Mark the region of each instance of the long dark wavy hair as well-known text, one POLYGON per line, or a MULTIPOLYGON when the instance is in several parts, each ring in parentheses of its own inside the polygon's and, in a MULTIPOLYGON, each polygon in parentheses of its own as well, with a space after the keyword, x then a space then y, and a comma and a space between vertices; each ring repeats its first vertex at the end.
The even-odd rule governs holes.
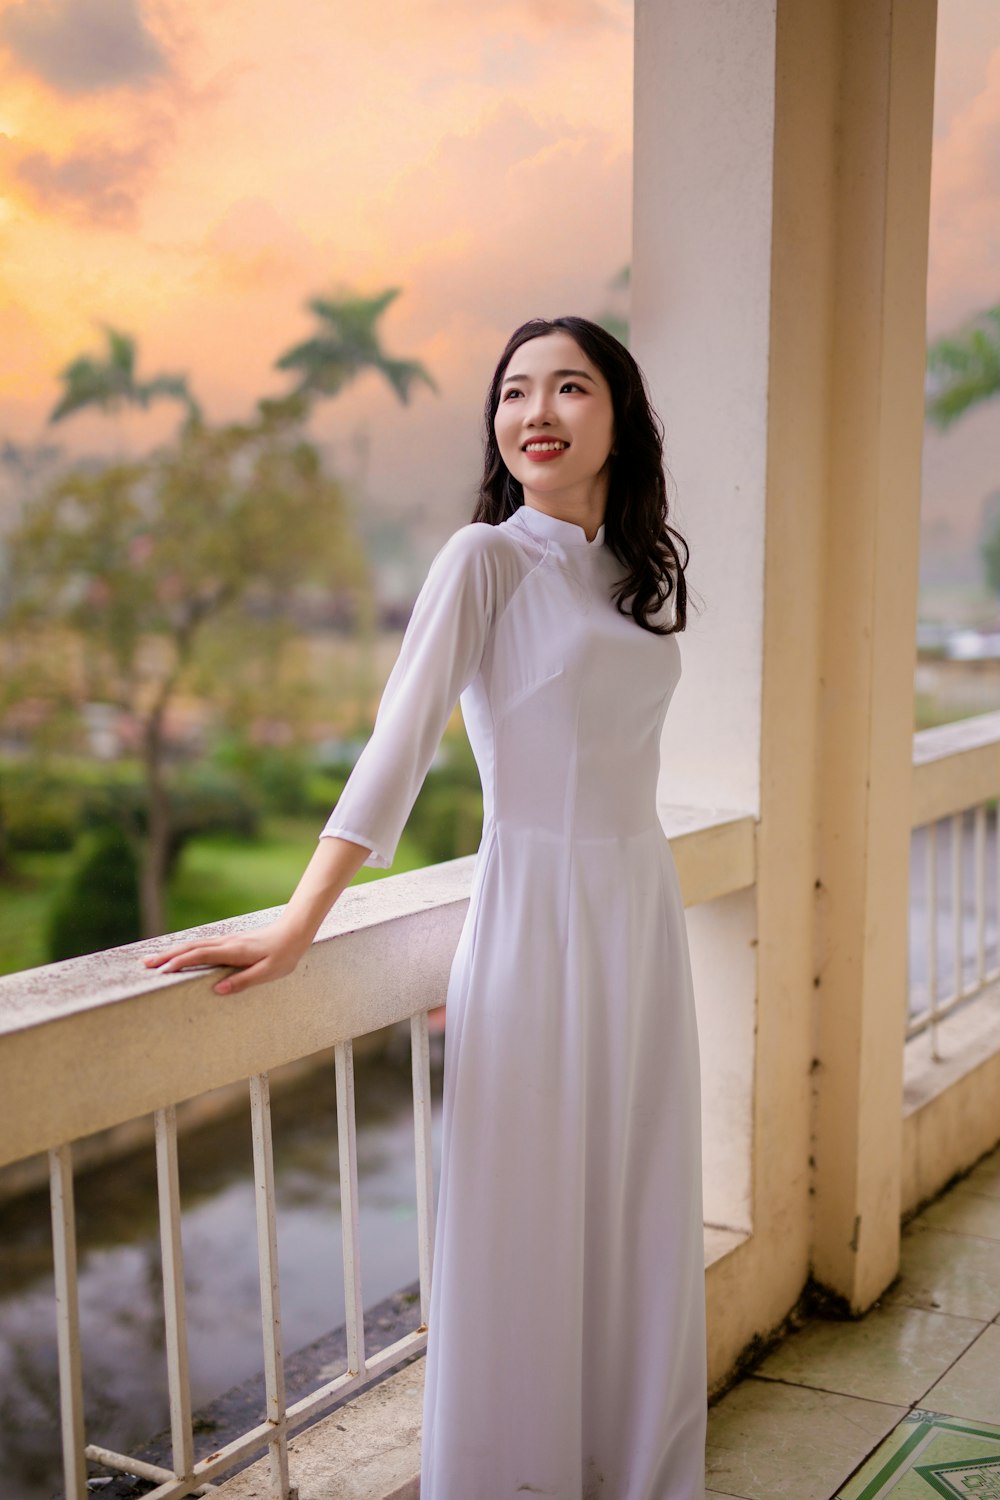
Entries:
POLYGON ((484 412, 485 442, 484 472, 472 520, 498 524, 510 517, 524 502, 523 488, 503 463, 493 427, 504 377, 514 352, 529 340, 556 332, 568 333, 608 383, 613 403, 614 433, 605 516, 605 542, 627 570, 614 597, 619 611, 626 614, 625 599, 638 625, 662 636, 685 629, 688 593, 684 575, 690 549, 678 530, 668 522, 668 504, 663 459, 663 426, 652 407, 643 373, 627 348, 601 326, 580 317, 568 316, 551 319, 532 319, 516 329, 504 349, 490 385, 484 412), (650 618, 675 593, 673 622, 655 623, 650 618))

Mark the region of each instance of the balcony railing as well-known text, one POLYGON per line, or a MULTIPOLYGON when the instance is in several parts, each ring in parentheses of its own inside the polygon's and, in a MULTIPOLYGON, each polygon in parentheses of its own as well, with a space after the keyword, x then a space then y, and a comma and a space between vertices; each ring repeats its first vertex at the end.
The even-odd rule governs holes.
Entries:
MULTIPOLYGON (((473 859, 467 858, 347 889, 306 957, 290 978, 231 998, 214 995, 211 974, 150 974, 138 961, 148 945, 134 945, 0 979, 0 1166, 47 1153, 51 1187, 64 1471, 67 1500, 85 1500, 87 1460, 150 1479, 160 1500, 206 1492, 219 1477, 253 1454, 269 1452, 271 1495, 289 1495, 288 1434, 426 1347, 434 1229, 428 1010, 441 1004, 470 889, 473 859), (172 1468, 161 1468, 87 1442, 84 1426, 73 1179, 74 1142, 149 1115, 154 1118, 172 1468), (196 1460, 192 1426, 178 1182, 176 1105, 242 1079, 250 1091, 266 1397, 266 1418, 217 1451, 196 1460), (268 1076, 277 1068, 330 1049, 335 1054, 348 1367, 318 1390, 291 1404, 285 1396, 268 1076), (359 1235, 353 1052, 356 1038, 404 1022, 410 1027, 415 1134, 420 1318, 419 1327, 375 1354, 365 1350, 359 1235)), ((997 833, 987 807, 1000 791, 1000 713, 915 736, 913 834, 918 868, 913 884, 911 948, 926 958, 925 968, 912 964, 909 1036, 934 1033, 946 1015, 985 991, 998 976, 995 935, 998 929, 997 833), (948 881, 940 879, 938 826, 949 820, 948 881), (938 978, 947 968, 952 993, 941 995, 938 978), (945 954, 943 928, 954 947, 945 954)), ((756 883, 756 823, 748 814, 661 808, 688 908, 749 889, 756 883)), ((706 1264, 719 1263, 747 1238, 735 1217, 706 1230, 706 1264)), ((198 931, 214 934, 267 922, 274 913, 263 912, 198 931)), ((747 1052, 748 1092, 752 1092, 753 1052, 747 1052)))
MULTIPOLYGON (((345 891, 296 973, 278 986, 260 986, 228 1002, 211 991, 212 976, 153 975, 138 962, 151 945, 137 944, 0 979, 0 1166, 47 1151, 51 1194, 63 1457, 67 1500, 85 1500, 88 1461, 154 1481, 156 1500, 209 1492, 216 1479, 253 1454, 269 1451, 271 1494, 289 1496, 288 1436, 362 1385, 402 1364, 426 1346, 434 1223, 428 1009, 440 1005, 471 884, 472 857, 345 891), (159 1467, 85 1440, 74 1199, 74 1141, 147 1113, 154 1119, 172 1468, 159 1467), (249 1080, 267 1417, 225 1446, 196 1461, 188 1362, 175 1107, 182 1101, 240 1078, 249 1080), (302 1399, 288 1404, 285 1392, 269 1086, 272 1069, 332 1047, 335 1055, 348 1369, 302 1399), (416 1161, 420 1326, 375 1354, 366 1352, 360 1250, 353 1044, 356 1037, 406 1021, 410 1026, 416 1161)), ((723 814, 695 819, 678 809, 665 815, 688 905, 753 884, 753 819, 723 814)), ((198 929, 204 936, 268 921, 272 912, 198 929)))
POLYGON ((940 1061, 939 1030, 942 1021, 961 1006, 986 994, 1000 977, 1000 830, 996 809, 1000 783, 1000 713, 992 713, 921 732, 914 736, 914 774, 913 839, 911 848, 910 973, 907 1041, 929 1031, 932 1056, 940 1061))

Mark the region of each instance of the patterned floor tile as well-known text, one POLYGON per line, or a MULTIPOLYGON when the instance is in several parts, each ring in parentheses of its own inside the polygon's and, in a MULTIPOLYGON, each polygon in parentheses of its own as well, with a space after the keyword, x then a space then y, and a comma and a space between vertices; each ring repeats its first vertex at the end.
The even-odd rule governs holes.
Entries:
POLYGON ((979 1423, 973 1423, 927 1411, 914 1412, 893 1431, 850 1482, 837 1492, 836 1500, 926 1500, 942 1497, 949 1500, 1000 1496, 1000 1427, 979 1423))

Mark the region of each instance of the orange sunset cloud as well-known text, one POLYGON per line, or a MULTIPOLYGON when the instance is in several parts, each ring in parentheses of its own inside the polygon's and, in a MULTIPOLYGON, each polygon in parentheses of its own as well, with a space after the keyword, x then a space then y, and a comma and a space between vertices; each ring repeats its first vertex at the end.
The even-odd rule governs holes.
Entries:
MULTIPOLYGON (((183 370, 212 420, 240 415, 261 395, 287 388, 273 360, 311 327, 304 300, 322 290, 404 288, 381 330, 390 352, 423 360, 441 388, 402 409, 372 375, 317 412, 313 430, 346 473, 364 428, 368 504, 403 517, 428 516, 437 540, 466 518, 479 458, 478 406, 493 360, 510 327, 532 314, 576 311, 594 315, 609 301, 608 282, 630 259, 632 8, 625 0, 507 0, 478 8, 459 0, 385 0, 377 15, 326 0, 209 0, 199 7, 167 0, 0 0, 0 438, 30 443, 42 434, 58 393, 57 372, 74 354, 99 347, 101 319, 137 335, 143 371, 183 370)), ((941 0, 928 303, 932 336, 1000 297, 1000 26, 992 0, 941 0)), ((928 436, 926 506, 955 503, 957 483, 970 506, 1000 473, 1000 444, 983 426, 972 456, 955 463, 956 439, 928 436)), ((82 415, 54 431, 70 451, 107 449, 113 442, 106 420, 82 415)), ((129 415, 123 425, 136 448, 168 435, 177 416, 163 408, 129 415)), ((968 420, 975 434, 986 411, 968 420)))
MULTIPOLYGON (((366 422, 370 433, 369 489, 401 514, 425 504, 445 532, 464 518, 478 455, 477 405, 495 356, 512 325, 538 312, 600 310, 611 278, 629 260, 632 7, 621 0, 504 0, 482 12, 451 0, 386 0, 375 26, 355 8, 307 0, 253 6, 222 0, 195 9, 171 0, 18 0, 0 7, 0 336, 5 352, 0 401, 0 436, 27 442, 39 434, 59 392, 55 373, 76 353, 99 346, 98 319, 136 333, 144 370, 183 369, 213 420, 239 415, 260 395, 287 387, 272 361, 310 327, 304 299, 328 288, 405 289, 383 322, 386 348, 426 362, 442 391, 439 399, 422 392, 405 411, 371 376, 316 416, 315 433, 337 450, 366 422)), ((107 422, 83 415, 55 432, 69 447, 107 448, 107 422)), ((131 440, 142 446, 169 433, 176 415, 156 410, 127 418, 131 440)))

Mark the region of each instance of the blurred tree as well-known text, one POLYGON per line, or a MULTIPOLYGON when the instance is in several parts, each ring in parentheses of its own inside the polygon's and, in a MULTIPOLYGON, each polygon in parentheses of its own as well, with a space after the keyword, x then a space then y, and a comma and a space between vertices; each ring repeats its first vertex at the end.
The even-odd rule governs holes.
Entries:
POLYGON ((597 316, 595 321, 627 347, 629 342, 630 330, 628 307, 628 299, 631 270, 630 265, 626 265, 608 282, 608 290, 612 295, 611 300, 597 316))
POLYGON ((141 731, 147 814, 133 832, 139 855, 143 931, 147 936, 163 931, 165 878, 171 835, 166 776, 168 713, 181 690, 201 689, 222 715, 245 722, 265 709, 271 718, 282 716, 285 674, 278 668, 299 586, 359 586, 368 568, 339 485, 323 471, 319 451, 301 434, 301 412, 263 407, 252 422, 211 427, 199 421, 186 423, 175 442, 140 460, 115 463, 93 473, 76 470, 60 476, 27 506, 21 526, 10 538, 14 587, 5 616, 27 693, 63 702, 107 702, 126 710, 141 731))
MULTIPOLYGON (((389 359, 382 350, 378 327, 379 319, 400 294, 400 288, 391 288, 370 299, 346 294, 338 298, 316 297, 306 304, 320 323, 317 334, 286 351, 275 363, 275 368, 298 373, 298 384, 284 402, 299 403, 334 397, 368 369, 383 376, 402 403, 408 404, 413 387, 420 382, 436 393, 438 388, 425 366, 418 361, 389 359)), ((374 596, 363 597, 358 617, 357 728, 361 732, 372 691, 377 623, 374 596)), ((361 470, 367 471, 367 452, 361 470)))
POLYGON ((64 367, 59 376, 64 386, 63 395, 49 416, 49 423, 54 424, 79 411, 95 407, 105 413, 119 412, 129 405, 146 409, 155 400, 165 398, 177 400, 185 407, 189 421, 200 419, 200 407, 190 391, 186 375, 163 374, 143 382, 136 379, 136 342, 131 335, 104 324, 107 346, 106 357, 81 355, 64 367))
POLYGON ((992 530, 981 544, 980 554, 988 587, 995 598, 1000 595, 1000 520, 995 520, 992 530))
MULTIPOLYGON (((927 348, 926 417, 943 432, 970 409, 1000 394, 1000 308, 999 304, 983 311, 956 332, 939 338, 927 348)), ((980 546, 980 555, 988 587, 995 597, 1000 593, 1000 520, 989 529, 980 546)))
POLYGON ((307 305, 319 321, 319 331, 310 338, 292 347, 275 361, 275 368, 297 372, 300 379, 295 392, 311 398, 336 396, 344 386, 368 369, 374 370, 386 379, 401 402, 408 403, 413 386, 419 382, 436 392, 437 386, 424 366, 419 361, 390 359, 383 353, 376 324, 387 308, 400 294, 400 288, 391 288, 370 299, 348 296, 335 299, 320 297, 310 299, 307 305))
POLYGON ((945 430, 970 408, 1000 393, 1000 304, 984 311, 957 332, 939 338, 928 347, 926 409, 927 416, 939 429, 945 430))

